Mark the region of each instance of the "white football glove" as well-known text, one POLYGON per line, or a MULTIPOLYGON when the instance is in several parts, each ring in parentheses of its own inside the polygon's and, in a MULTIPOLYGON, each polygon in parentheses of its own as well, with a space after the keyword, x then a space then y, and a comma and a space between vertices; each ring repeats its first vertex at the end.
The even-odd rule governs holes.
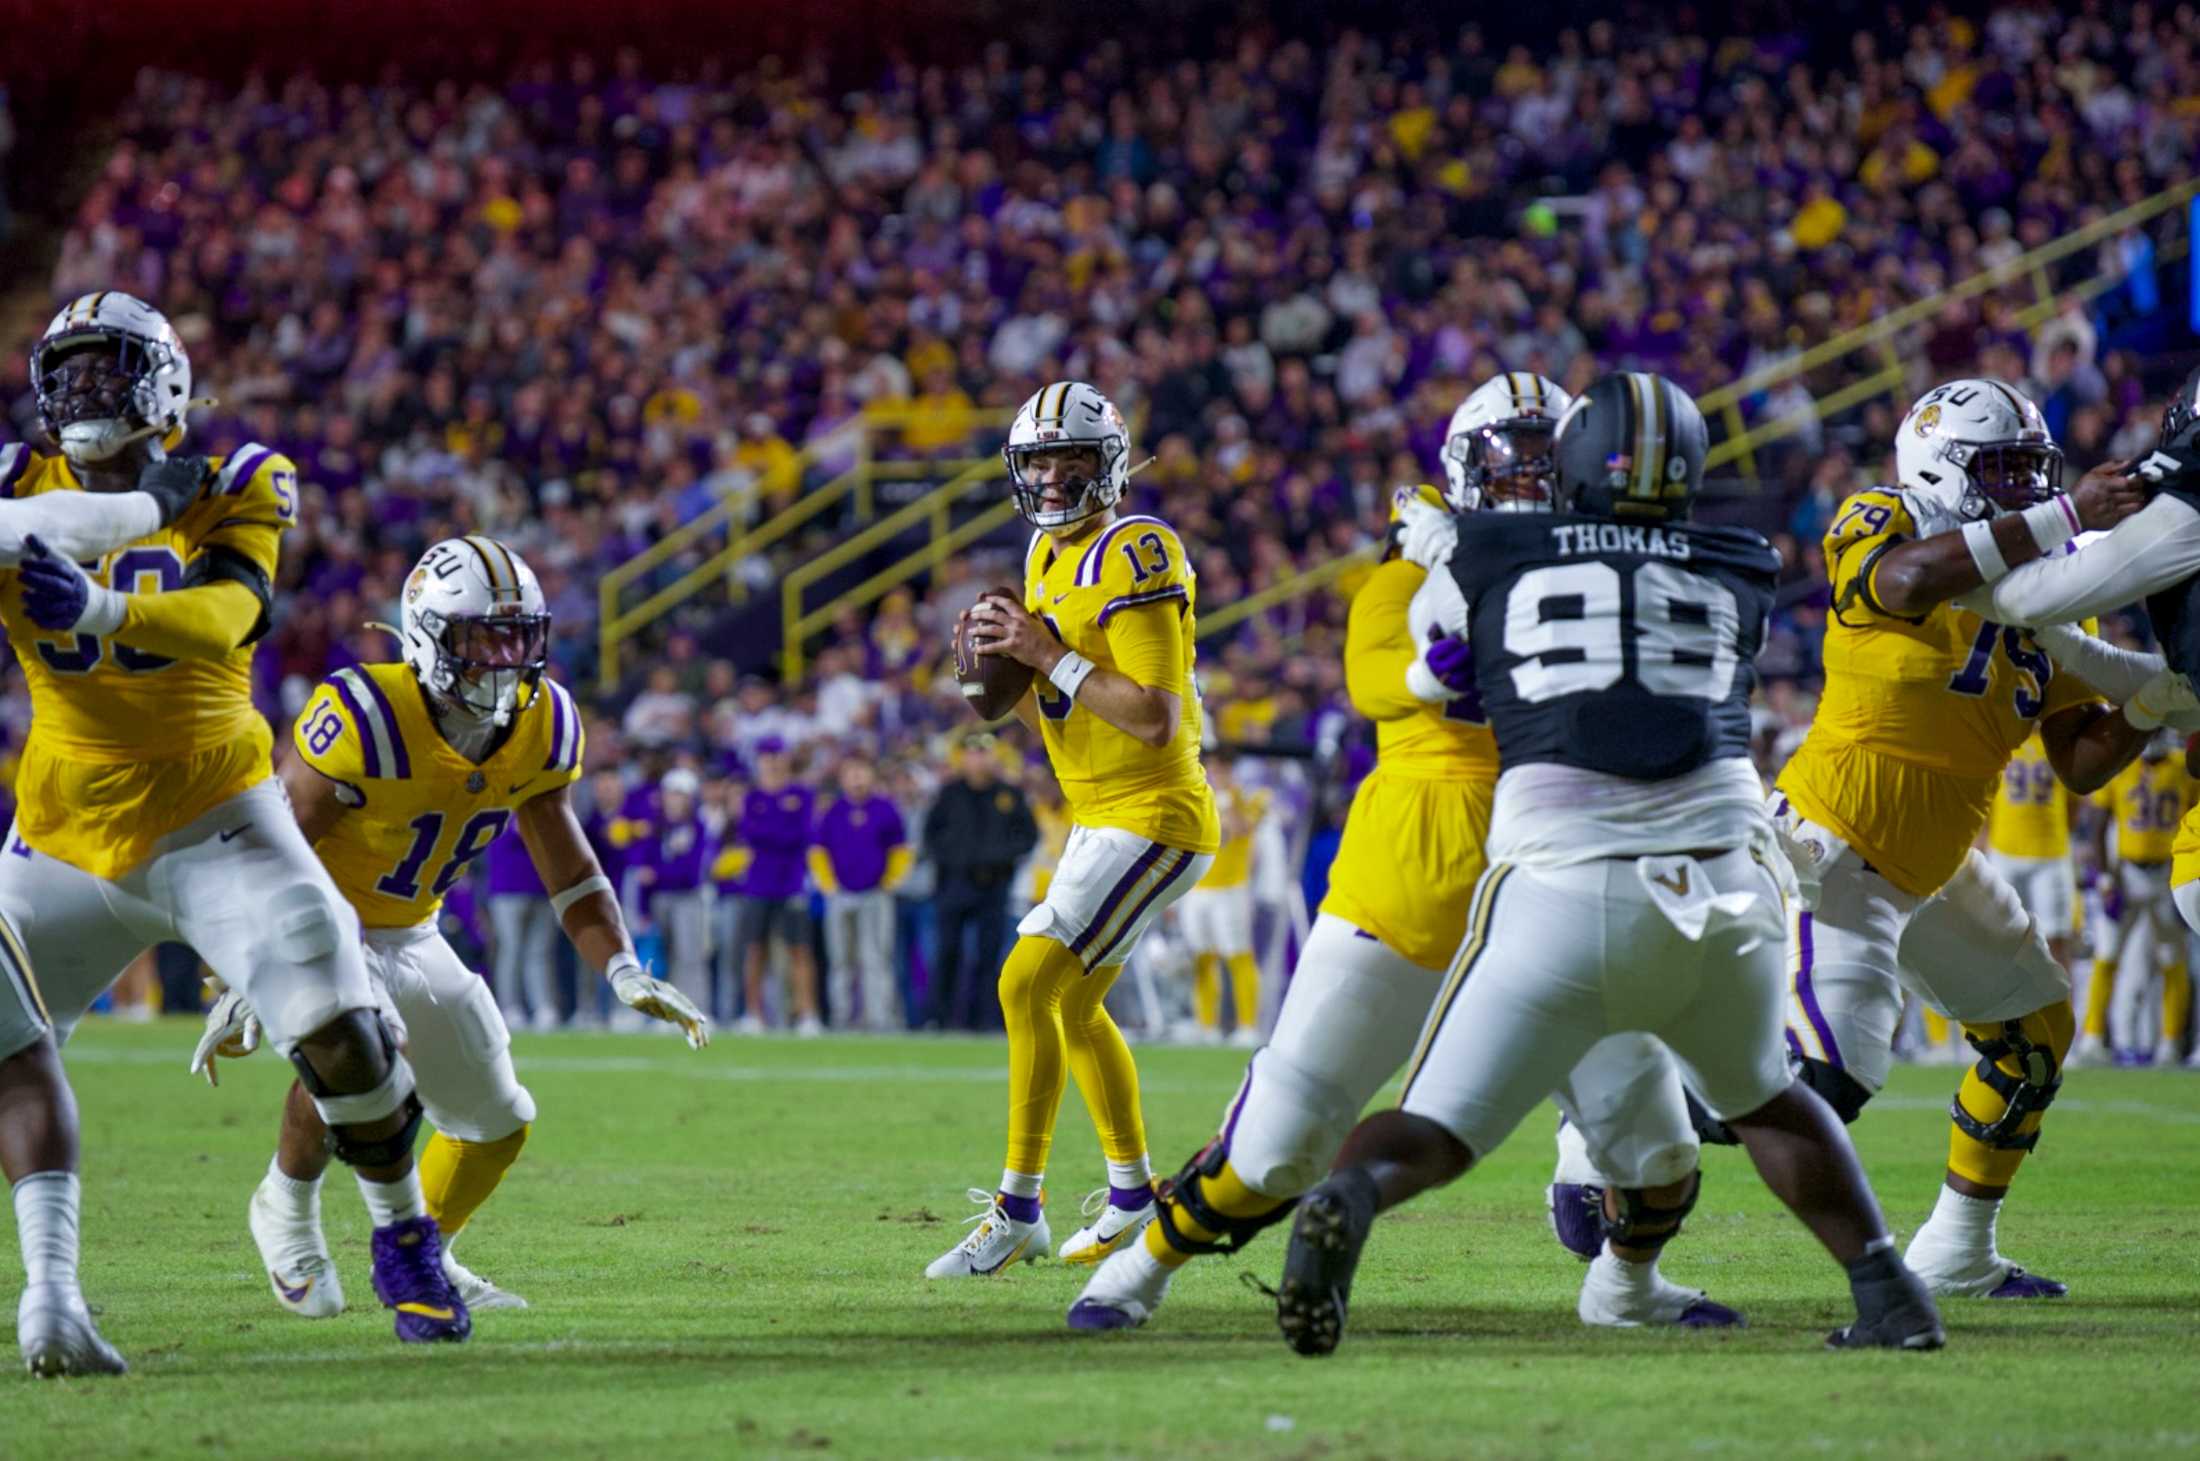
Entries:
POLYGON ((624 963, 610 972, 609 977, 614 992, 624 1005, 652 1018, 679 1025, 691 1049, 701 1049, 709 1043, 710 1029, 708 1020, 685 995, 672 985, 652 977, 636 963, 624 963))
POLYGON ((2184 719, 2200 708, 2200 698, 2185 675, 2173 669, 2164 668, 2145 683, 2123 706, 2123 715, 2137 729, 2154 730, 2169 721, 2184 719))
POLYGON ((1449 561, 1457 547, 1457 522, 1453 513, 1430 504, 1411 487, 1397 490, 1395 501, 1400 527, 1400 547, 1402 556, 1408 561, 1431 570, 1449 561))
POLYGON ((256 1012, 239 992, 219 987, 218 981, 208 980, 209 993, 218 991, 218 996, 206 1015, 204 1031, 194 1051, 189 1070, 193 1074, 204 1073, 210 1085, 218 1086, 217 1058, 241 1059, 254 1053, 261 1043, 263 1031, 256 1012))

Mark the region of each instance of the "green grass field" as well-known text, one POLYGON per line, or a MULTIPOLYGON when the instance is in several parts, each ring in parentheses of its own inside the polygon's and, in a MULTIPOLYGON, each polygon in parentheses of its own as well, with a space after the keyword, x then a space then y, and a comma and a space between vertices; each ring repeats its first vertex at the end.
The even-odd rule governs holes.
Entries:
MULTIPOLYGON (((245 1203, 269 1156, 285 1067, 263 1053, 210 1090, 183 1073, 197 1022, 128 1028, 90 1021, 69 1054, 85 1122, 85 1288, 134 1370, 121 1382, 15 1383, 0 1403, 0 1453, 13 1457, 262 1456, 1341 1456, 1982 1455, 2005 1458, 2199 1452, 2200 1076, 2082 1071, 2068 1083, 2002 1235, 2013 1256, 2072 1282, 2076 1298, 2050 1306, 1952 1306, 1949 1350, 1928 1356, 1826 1354, 1818 1342, 1847 1312, 1842 1278, 1729 1151, 1710 1154, 1705 1197, 1667 1269, 1749 1313, 1743 1334, 1588 1332, 1572 1316, 1579 1266, 1549 1239, 1540 1213, 1551 1125, 1543 1116, 1465 1183, 1383 1221, 1363 1266, 1346 1347, 1326 1362, 1292 1356, 1236 1267, 1274 1277, 1281 1241, 1189 1271, 1154 1324, 1132 1335, 1072 1335, 1061 1322, 1083 1273, 1047 1263, 995 1281, 928 1285, 920 1270, 961 1233, 965 1188, 998 1174, 1003 1046, 974 1040, 721 1041, 699 1055, 652 1037, 520 1036, 518 1060, 542 1111, 526 1156, 463 1241, 467 1262, 534 1301, 531 1311, 483 1315, 466 1347, 400 1348, 367 1285, 365 1213, 336 1170, 324 1204, 353 1312, 316 1324, 287 1317, 271 1301, 244 1224, 245 1203)), ((1903 1070, 1859 1130, 1868 1167, 1903 1237, 1927 1212, 1944 1152, 1947 1071, 1903 1070)), ((1173 1167, 1209 1134, 1243 1059, 1232 1051, 1165 1049, 1141 1056, 1156 1162, 1173 1167)), ((1071 1094, 1054 1163, 1057 1237, 1102 1171, 1088 1122, 1071 1094)))

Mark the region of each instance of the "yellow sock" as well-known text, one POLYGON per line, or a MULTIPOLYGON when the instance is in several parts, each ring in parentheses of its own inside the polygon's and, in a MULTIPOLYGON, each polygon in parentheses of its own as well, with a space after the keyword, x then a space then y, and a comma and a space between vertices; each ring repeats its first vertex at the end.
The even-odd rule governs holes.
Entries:
POLYGON ((1249 951, 1231 955, 1228 962, 1234 996, 1236 1029, 1249 1030, 1258 1027, 1259 1017, 1260 971, 1253 955, 1249 951))
MULTIPOLYGON (((2027 1154, 2022 1150, 1988 1146, 1951 1123, 1949 1171, 1986 1187, 2007 1187, 2027 1154)), ((2068 1001, 2063 1001, 2028 1015, 2016 1023, 2025 1039, 2050 1051, 2059 1070, 2074 1039, 2075 1015, 2068 1001)), ((2008 1110, 2008 1101, 1979 1077, 1975 1067, 1966 1074, 1956 1097, 1967 1113, 1980 1122, 1990 1124, 2008 1110)), ((1964 1025, 1968 1034, 1983 1040, 2001 1039, 2005 1031, 1997 1024, 1964 1025)), ((2044 1112, 2032 1112, 2017 1127, 2018 1136, 2038 1131, 2044 1112)), ((1996 1065, 2007 1075, 2021 1077, 2024 1068, 2015 1056, 2004 1056, 1996 1065)))
POLYGON ((1129 1046, 1105 1007, 1104 998, 1124 966, 1117 964, 1100 967, 1065 989, 1061 1001, 1061 1023, 1069 1067, 1095 1127, 1105 1160, 1114 1165, 1141 1165, 1147 1157, 1138 1074, 1129 1046))
POLYGON ((1196 1021, 1202 1029, 1214 1030, 1219 1028, 1221 996, 1220 983, 1220 957, 1211 953, 1201 953, 1195 956, 1194 985, 1194 1012, 1196 1021))
POLYGON ((492 1195, 509 1169, 517 1161, 531 1128, 526 1125, 498 1141, 471 1142, 454 1139, 439 1131, 433 1133, 420 1155, 418 1166, 427 1211, 436 1222, 446 1241, 456 1236, 485 1201, 492 1195))
POLYGON ((1002 969, 999 992, 1009 1046, 1009 1088, 1006 1169, 1040 1176, 1045 1170, 1067 1072, 1062 1006, 1065 991, 1086 978, 1082 962, 1062 944, 1050 938, 1022 936, 1013 947, 1002 969))
MULTIPOLYGON (((1195 1173, 1189 1180, 1200 1185, 1200 1193, 1209 1209, 1224 1217, 1257 1218, 1274 1212, 1292 1199, 1271 1197, 1248 1188, 1227 1161, 1212 1179, 1195 1173)), ((1149 1223, 1142 1238, 1148 1253, 1168 1268, 1179 1267, 1196 1255, 1178 1250, 1169 1244, 1161 1221, 1149 1223)), ((1178 1198, 1172 1196, 1162 1200, 1172 1223, 1188 1239, 1205 1242, 1221 1237, 1195 1221, 1178 1198)))
POLYGON ((2192 982, 2186 964, 2172 963, 2165 967, 2162 1009, 2162 1025, 2165 1045, 2173 1047, 2183 1038, 2192 1004, 2192 982))
POLYGON ((1937 1048, 1947 1045, 1951 1028, 1948 1019, 1929 1006, 1924 1006, 1921 1010, 1926 1043, 1929 1047, 1937 1048))
POLYGON ((2087 993, 2087 1004, 2083 1029, 2085 1034, 2098 1040, 2106 1041, 2107 1035, 2107 1014, 2115 979, 2113 960, 2095 959, 2092 964, 2092 970, 2087 993))

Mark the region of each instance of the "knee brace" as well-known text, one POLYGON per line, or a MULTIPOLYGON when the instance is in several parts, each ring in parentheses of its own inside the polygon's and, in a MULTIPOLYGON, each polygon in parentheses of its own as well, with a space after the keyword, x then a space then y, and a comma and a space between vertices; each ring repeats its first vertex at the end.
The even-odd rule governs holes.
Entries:
POLYGON ((389 1067, 383 1079, 368 1092, 335 1093, 300 1048, 293 1050, 289 1056, 329 1133, 331 1148, 338 1159, 351 1166, 385 1167, 410 1156, 424 1112, 416 1093, 413 1072, 383 1022, 369 1012, 353 1012, 371 1019, 389 1067), (356 1125, 380 1122, 401 1113, 405 1119, 399 1130, 382 1137, 363 1137, 353 1129, 356 1125))
POLYGON ((1852 1124, 1874 1093, 1847 1072, 1824 1061, 1805 1056, 1794 1061, 1796 1077, 1830 1106, 1845 1124, 1852 1124))
POLYGON ((1600 1206, 1603 1236, 1615 1245, 1656 1252, 1680 1232, 1684 1221, 1697 1203, 1703 1183, 1700 1170, 1694 1174, 1686 1199, 1674 1206, 1662 1207, 1649 1204, 1641 1188, 1613 1188, 1619 1210, 1616 1219, 1600 1206))
POLYGON ((1234 1217, 1217 1212, 1206 1199, 1202 1183, 1219 1176, 1230 1156, 1222 1137, 1215 1138, 1178 1172, 1158 1185, 1155 1219, 1170 1247, 1183 1254, 1233 1254, 1247 1246, 1255 1234, 1289 1216, 1297 1204, 1296 1196, 1282 1201, 1270 1212, 1251 1217, 1234 1217), (1197 1238, 1183 1231, 1174 1218, 1179 1209, 1201 1228, 1221 1236, 1214 1239, 1197 1238))
POLYGON ((1983 1039, 1966 1027, 1966 1038, 1981 1056, 1975 1067, 1976 1076, 2007 1103, 2003 1112, 1993 1122, 1981 1122, 1965 1109, 1959 1095, 1951 1101, 1951 1119, 1960 1130, 1983 1145, 2006 1150, 2031 1151, 2037 1144, 2039 1131, 2019 1135, 2018 1129, 2027 1116, 2051 1106, 2061 1085, 2061 1064, 2052 1046, 2037 1043, 2023 1033, 2020 1020, 2004 1021, 2001 1036, 1983 1039), (2016 1077, 2001 1068, 1999 1061, 2012 1058, 2025 1072, 2016 1077))

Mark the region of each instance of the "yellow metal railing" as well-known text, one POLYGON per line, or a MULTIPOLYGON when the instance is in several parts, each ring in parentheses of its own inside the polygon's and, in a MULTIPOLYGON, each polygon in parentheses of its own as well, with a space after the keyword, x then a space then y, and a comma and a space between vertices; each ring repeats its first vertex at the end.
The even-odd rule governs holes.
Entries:
MULTIPOLYGON (((1807 420, 1820 419, 1884 395, 1899 394, 1907 375, 1894 338, 1947 306, 2030 278, 2036 300, 2015 315, 2016 323, 2030 333, 2053 314, 2066 294, 2088 301, 2116 285, 2125 276, 2111 269, 2065 291, 2055 291, 2047 270, 2050 265, 2183 205, 2200 192, 2200 179, 2166 189, 1992 269, 1976 274, 1936 295, 1915 302, 1705 394, 1697 400, 1707 419, 1718 419, 1725 432, 1706 457, 1711 470, 1740 460, 1745 478, 1757 475, 1756 448, 1802 429, 1807 420), (1883 368, 1814 402, 1810 415, 1796 412, 1749 427, 1740 408, 1744 399, 1850 355, 1876 348, 1883 368)), ((2172 241, 2160 254, 2159 262, 2170 262, 2190 248, 2190 238, 2172 241)))
POLYGON ((855 522, 870 521, 875 509, 874 487, 881 482, 952 477, 995 462, 998 458, 920 459, 881 458, 875 450, 879 433, 901 431, 916 423, 959 427, 965 434, 1005 424, 1009 414, 994 407, 930 411, 914 401, 874 402, 837 431, 805 447, 777 471, 716 503, 606 574, 599 584, 599 682, 606 691, 616 688, 622 671, 622 648, 629 637, 713 585, 722 585, 730 598, 738 600, 747 592, 737 570, 743 560, 772 547, 828 509, 845 501, 855 522), (811 467, 853 448, 853 466, 803 494, 760 523, 750 523, 756 507, 796 486, 811 467), (707 548, 704 557, 630 607, 622 603, 628 590, 664 565, 707 548))

